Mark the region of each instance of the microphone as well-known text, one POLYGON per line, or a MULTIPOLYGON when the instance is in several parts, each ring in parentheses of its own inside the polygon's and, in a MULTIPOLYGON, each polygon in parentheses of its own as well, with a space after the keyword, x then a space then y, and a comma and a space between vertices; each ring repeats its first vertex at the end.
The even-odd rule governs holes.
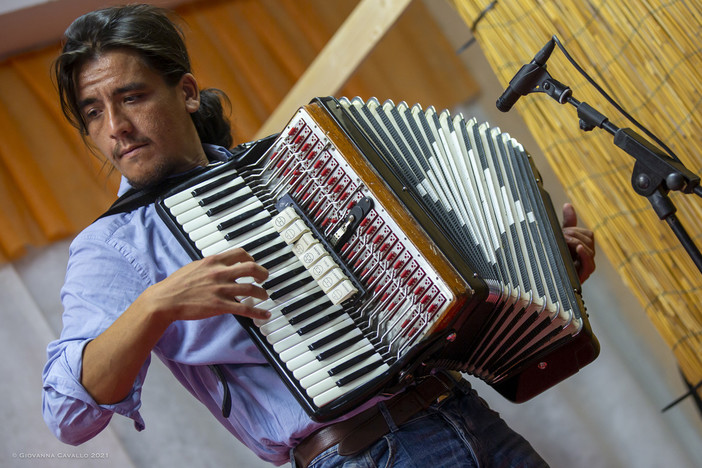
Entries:
POLYGON ((495 106, 502 112, 508 112, 520 97, 525 95, 534 90, 540 80, 543 76, 546 62, 555 48, 555 42, 552 38, 535 56, 532 61, 521 68, 509 83, 506 89, 498 99, 495 106))

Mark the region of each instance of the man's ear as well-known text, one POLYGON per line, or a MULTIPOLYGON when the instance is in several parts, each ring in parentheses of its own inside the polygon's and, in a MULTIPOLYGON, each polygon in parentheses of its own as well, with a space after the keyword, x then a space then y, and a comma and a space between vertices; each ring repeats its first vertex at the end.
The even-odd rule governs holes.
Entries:
POLYGON ((191 73, 187 73, 181 78, 180 87, 182 89, 185 99, 186 110, 190 113, 196 112, 200 106, 200 91, 196 80, 191 73))

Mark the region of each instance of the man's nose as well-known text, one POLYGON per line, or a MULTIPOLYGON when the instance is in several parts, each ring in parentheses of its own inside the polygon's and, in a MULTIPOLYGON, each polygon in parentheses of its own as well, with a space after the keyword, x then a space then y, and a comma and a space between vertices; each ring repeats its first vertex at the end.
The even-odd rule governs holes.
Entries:
POLYGON ((124 112, 118 108, 108 110, 108 121, 111 137, 117 138, 131 132, 133 128, 130 120, 124 112))

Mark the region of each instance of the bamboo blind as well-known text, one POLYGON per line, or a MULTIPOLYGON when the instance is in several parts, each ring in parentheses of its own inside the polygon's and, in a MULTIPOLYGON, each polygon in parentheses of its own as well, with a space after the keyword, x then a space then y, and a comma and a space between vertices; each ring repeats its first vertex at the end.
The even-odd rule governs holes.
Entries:
MULTIPOLYGON (((555 34, 586 71, 593 77, 638 120, 671 147, 689 169, 699 175, 702 171, 702 125, 700 85, 702 76, 702 54, 700 50, 702 2, 677 0, 576 0, 542 1, 500 0, 478 25, 474 34, 503 85, 555 34)), ((578 129, 575 107, 562 105, 544 95, 536 94, 521 98, 514 108, 520 112, 582 218, 595 232, 599 250, 604 252, 642 304, 648 316, 672 349, 688 381, 696 383, 702 380, 702 277, 665 222, 658 219, 646 199, 635 194, 630 183, 634 159, 613 145, 611 136, 601 129, 586 133, 578 129)), ((557 48, 547 64, 552 77, 572 87, 574 97, 595 107, 619 127, 634 127, 622 117, 572 68, 557 48)), ((702 243, 702 199, 671 192, 671 198, 678 208, 678 216, 698 246, 702 243)), ((469 26, 489 4, 489 0, 452 0, 469 26)))

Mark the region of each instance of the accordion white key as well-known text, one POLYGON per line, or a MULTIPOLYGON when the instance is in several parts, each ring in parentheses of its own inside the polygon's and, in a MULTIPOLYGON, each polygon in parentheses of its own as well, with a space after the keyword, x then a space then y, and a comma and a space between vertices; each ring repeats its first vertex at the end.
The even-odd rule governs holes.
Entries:
POLYGON ((437 368, 467 372, 487 382, 512 401, 525 401, 564 379, 595 359, 600 349, 588 323, 580 293, 580 285, 553 208, 529 156, 517 142, 498 129, 443 112, 387 102, 321 98, 300 109, 280 135, 239 147, 234 160, 214 167, 167 193, 157 205, 162 217, 194 260, 240 246, 271 272, 264 285, 271 299, 257 305, 272 311, 268 321, 239 320, 309 414, 320 421, 335 418, 381 392, 395 388, 437 368))

